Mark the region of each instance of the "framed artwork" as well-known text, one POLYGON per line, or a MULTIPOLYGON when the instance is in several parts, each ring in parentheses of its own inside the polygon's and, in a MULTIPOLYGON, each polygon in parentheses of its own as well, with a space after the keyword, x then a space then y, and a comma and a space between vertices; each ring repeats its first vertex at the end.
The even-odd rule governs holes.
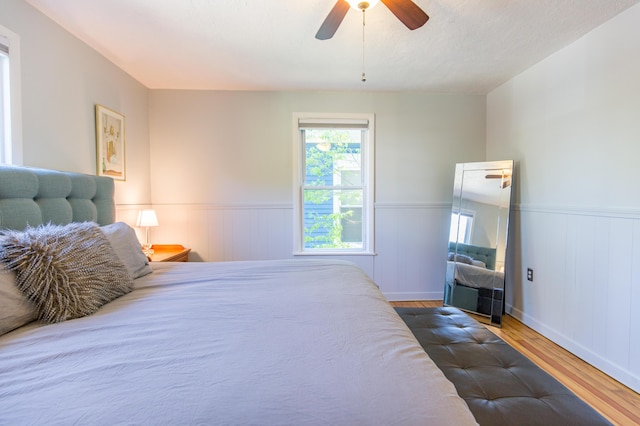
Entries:
POLYGON ((97 175, 111 177, 116 180, 126 180, 125 141, 125 117, 121 114, 115 111, 109 109, 101 105, 96 105, 96 141, 97 145, 96 149, 97 157, 97 175))

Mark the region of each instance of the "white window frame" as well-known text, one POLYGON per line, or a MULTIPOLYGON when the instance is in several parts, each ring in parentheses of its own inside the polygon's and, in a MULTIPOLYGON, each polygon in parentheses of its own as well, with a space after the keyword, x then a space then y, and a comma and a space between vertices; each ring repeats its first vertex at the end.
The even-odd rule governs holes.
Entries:
POLYGON ((475 211, 468 210, 464 209, 461 209, 456 211, 452 212, 451 224, 450 231, 449 242, 458 242, 462 243, 469 244, 472 236, 475 222, 475 211), (463 241, 460 241, 460 217, 463 216, 469 219, 465 221, 467 223, 463 235, 463 241), (455 240, 451 238, 455 236, 455 240))
POLYGON ((8 66, 5 65, 0 73, 2 89, 0 92, 0 101, 2 104, 3 121, 4 125, 0 129, 0 162, 6 164, 21 165, 23 160, 22 129, 21 89, 20 42, 20 37, 15 33, 4 26, 0 25, 0 40, 3 44, 8 45, 9 50, 8 57, 8 66))
POLYGON ((293 223, 294 227, 293 234, 293 255, 375 255, 374 219, 374 174, 375 154, 374 150, 375 144, 375 114, 371 113, 298 113, 293 113, 293 157, 294 161, 293 168, 293 193, 294 205, 293 223), (355 121, 368 120, 368 130, 361 147, 362 153, 362 172, 364 186, 362 211, 363 229, 363 248, 349 248, 313 249, 305 248, 303 240, 304 234, 303 229, 304 225, 303 212, 303 188, 305 173, 305 156, 306 152, 301 134, 300 122, 313 122, 338 125, 355 121))

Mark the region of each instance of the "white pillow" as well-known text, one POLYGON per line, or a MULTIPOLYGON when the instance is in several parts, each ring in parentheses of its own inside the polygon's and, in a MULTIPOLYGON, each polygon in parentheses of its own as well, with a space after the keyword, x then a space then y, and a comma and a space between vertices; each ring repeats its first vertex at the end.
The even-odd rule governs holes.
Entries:
POLYGON ((482 261, 473 259, 471 264, 474 266, 484 268, 486 268, 486 264, 482 261))
POLYGON ((111 224, 100 227, 103 231, 120 260, 124 263, 130 274, 135 279, 153 272, 149 264, 149 260, 143 252, 134 230, 130 226, 123 222, 118 222, 111 224))
POLYGON ((37 315, 35 306, 22 293, 17 286, 16 281, 16 273, 1 267, 0 270, 0 336, 30 322, 36 319, 37 315))

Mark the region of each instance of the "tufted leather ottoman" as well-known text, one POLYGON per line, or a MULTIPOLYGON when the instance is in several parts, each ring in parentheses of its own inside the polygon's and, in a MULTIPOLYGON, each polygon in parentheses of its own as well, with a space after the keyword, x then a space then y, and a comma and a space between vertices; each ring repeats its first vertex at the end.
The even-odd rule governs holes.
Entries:
POLYGON ((607 420, 555 379, 464 312, 452 307, 433 308, 396 308, 397 312, 407 324, 427 353, 455 386, 459 394, 466 402, 480 425, 611 425, 607 420))

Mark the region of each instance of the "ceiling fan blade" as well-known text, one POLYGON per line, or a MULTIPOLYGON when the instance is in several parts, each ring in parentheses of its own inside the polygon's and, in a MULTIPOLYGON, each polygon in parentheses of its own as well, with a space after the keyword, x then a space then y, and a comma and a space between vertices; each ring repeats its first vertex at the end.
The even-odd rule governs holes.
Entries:
POLYGON ((505 173, 499 174, 495 173, 497 174, 488 174, 484 177, 487 179, 498 179, 509 178, 511 177, 511 173, 505 173))
POLYGON ((350 7, 349 3, 345 0, 338 0, 320 27, 315 37, 320 40, 330 39, 334 35, 344 18, 350 7))
POLYGON ((422 26, 428 21, 429 17, 426 13, 411 0, 380 0, 405 26, 411 30, 419 28, 422 26))

